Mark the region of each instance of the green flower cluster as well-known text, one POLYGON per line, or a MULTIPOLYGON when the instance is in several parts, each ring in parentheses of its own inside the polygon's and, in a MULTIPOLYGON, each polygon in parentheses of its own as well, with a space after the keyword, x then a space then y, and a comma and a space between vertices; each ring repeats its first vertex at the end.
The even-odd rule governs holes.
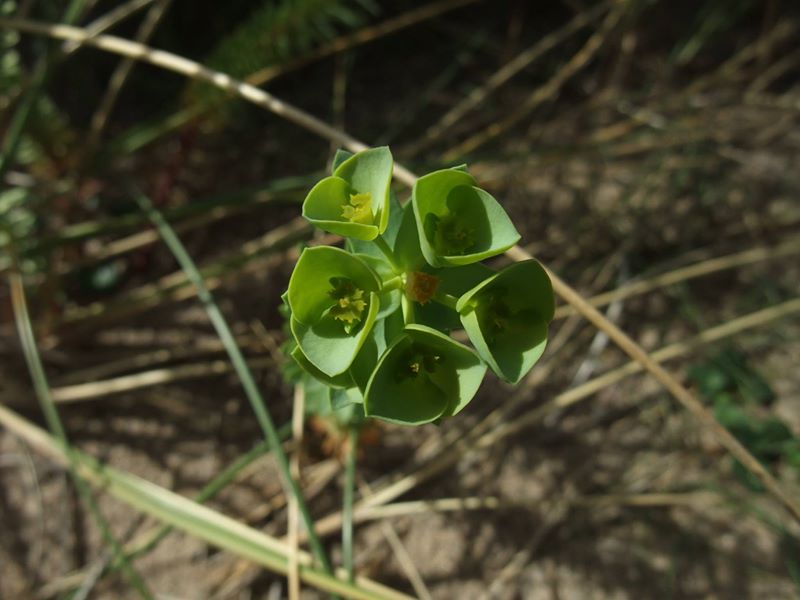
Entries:
POLYGON ((364 415, 413 426, 437 421, 460 412, 475 396, 489 366, 503 380, 516 383, 533 367, 544 351, 554 308, 553 292, 546 272, 536 260, 518 262, 497 272, 480 262, 509 250, 521 237, 500 204, 479 186, 464 166, 436 171, 417 180, 409 203, 402 208, 390 190, 393 162, 389 149, 383 146, 354 154, 338 152, 332 174, 315 185, 304 202, 303 215, 318 228, 347 237, 346 249, 324 246, 305 248, 293 272, 284 299, 288 309, 291 331, 296 344, 290 354, 305 373, 336 393, 334 404, 362 403, 364 415), (472 348, 449 337, 456 328, 465 330, 472 348))

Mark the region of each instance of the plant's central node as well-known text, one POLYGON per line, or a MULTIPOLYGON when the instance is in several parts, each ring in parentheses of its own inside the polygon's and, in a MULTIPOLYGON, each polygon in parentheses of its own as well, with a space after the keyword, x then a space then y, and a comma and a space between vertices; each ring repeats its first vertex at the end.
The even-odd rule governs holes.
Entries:
POLYGON ((405 287, 408 298, 423 305, 430 301, 434 296, 438 288, 440 282, 440 278, 430 274, 418 271, 408 273, 405 287))
POLYGON ((356 286, 351 280, 344 278, 332 278, 330 282, 333 288, 328 294, 337 302, 330 308, 330 314, 337 320, 342 322, 345 326, 345 330, 349 333, 360 323, 367 305, 364 291, 356 286))
POLYGON ((403 355, 399 361, 397 375, 398 379, 415 378, 422 376, 429 375, 435 372, 443 360, 442 356, 431 349, 414 343, 403 355))
POLYGON ((449 215, 438 220, 433 241, 436 251, 445 256, 453 256, 465 254, 475 243, 475 229, 470 226, 464 219, 454 215, 449 215))
POLYGON ((368 192, 362 193, 350 194, 349 204, 342 205, 342 217, 350 222, 371 225, 374 220, 372 210, 372 195, 368 192))

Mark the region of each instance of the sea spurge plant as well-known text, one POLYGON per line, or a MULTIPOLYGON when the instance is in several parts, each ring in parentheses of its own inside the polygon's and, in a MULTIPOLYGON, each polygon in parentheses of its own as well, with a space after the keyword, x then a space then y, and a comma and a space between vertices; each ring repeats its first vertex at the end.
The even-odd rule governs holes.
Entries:
POLYGON ((405 208, 399 204, 390 189, 393 162, 389 148, 376 148, 354 154, 337 152, 332 174, 310 189, 302 214, 321 229, 347 237, 344 249, 324 246, 304 249, 290 279, 288 292, 284 297, 293 340, 289 351, 297 366, 313 383, 315 398, 323 389, 333 410, 349 405, 348 413, 409 425, 436 423, 463 410, 476 394, 488 367, 506 381, 516 383, 533 367, 545 349, 548 325, 553 316, 554 302, 550 281, 544 269, 534 260, 517 263, 497 272, 479 261, 498 255, 517 243, 520 236, 500 203, 480 187, 464 166, 436 171, 419 179, 405 208), (463 327, 472 347, 456 341, 450 334, 463 327))

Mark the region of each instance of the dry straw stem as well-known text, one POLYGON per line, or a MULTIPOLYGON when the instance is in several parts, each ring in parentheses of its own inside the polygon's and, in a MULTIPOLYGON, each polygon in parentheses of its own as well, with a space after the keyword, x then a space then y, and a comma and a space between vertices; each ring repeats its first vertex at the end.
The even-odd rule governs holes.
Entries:
MULTIPOLYGON (((800 240, 792 240, 774 247, 760 247, 729 255, 715 258, 648 278, 644 280, 621 286, 611 291, 599 294, 588 298, 587 302, 593 306, 598 308, 619 300, 625 299, 684 281, 728 269, 744 266, 752 263, 780 258, 800 252, 800 240)), ((556 310, 554 319, 559 319, 578 313, 574 306, 569 305, 560 307, 556 310)))
POLYGON ((448 111, 422 135, 419 141, 406 148, 405 153, 411 155, 417 154, 441 138, 444 133, 471 111, 478 107, 494 92, 513 77, 582 28, 591 23, 607 10, 611 3, 605 2, 578 14, 567 24, 543 37, 530 47, 523 51, 488 78, 484 84, 477 87, 448 111))
MULTIPOLYGON (((53 388, 52 395, 55 401, 61 403, 81 401, 158 385, 162 385, 184 380, 221 375, 233 372, 234 368, 229 361, 216 360, 192 364, 150 370, 134 374, 121 376, 106 380, 92 381, 85 383, 53 388)), ((250 358, 247 363, 251 369, 260 369, 275 365, 272 356, 250 358)))
MULTIPOLYGON (((490 445, 500 439, 514 434, 540 421, 547 413, 557 408, 563 409, 591 396, 596 393, 632 375, 642 372, 645 366, 633 359, 624 365, 607 372, 580 385, 560 393, 541 406, 511 422, 503 424, 492 432, 482 443, 490 445)), ((732 336, 746 330, 763 326, 773 321, 794 315, 800 311, 800 299, 793 299, 772 307, 760 310, 705 330, 693 338, 666 346, 654 352, 650 355, 653 360, 660 363, 687 355, 692 351, 706 345, 732 336)), ((522 400, 525 391, 521 389, 512 396, 516 400, 522 400)))
MULTIPOLYGON (((214 85, 268 110, 330 141, 335 142, 352 151, 359 151, 369 147, 351 136, 255 87, 234 79, 227 75, 207 68, 195 62, 168 52, 157 50, 113 36, 101 35, 91 38, 84 29, 63 25, 52 25, 24 19, 0 19, 0 26, 52 37, 85 43, 110 52, 132 57, 214 85)), ((548 270, 555 292, 594 325, 605 332, 615 343, 649 372, 693 415, 705 426, 709 428, 724 447, 759 479, 766 489, 777 498, 796 520, 800 523, 800 503, 783 490, 778 482, 713 416, 696 398, 625 333, 609 321, 579 294, 552 272, 548 270)), ((576 72, 591 58, 621 17, 623 12, 621 5, 609 14, 601 28, 546 87, 557 90, 565 73, 576 72)), ((410 186, 416 179, 415 174, 395 163, 395 176, 410 186)), ((517 260, 531 259, 531 255, 518 247, 509 250, 508 255, 517 260)), ((369 499, 378 499, 386 494, 385 489, 369 499)), ((534 96, 543 98, 546 90, 542 88, 534 96)))
MULTIPOLYGON (((391 547, 396 559, 405 573, 417 596, 421 600, 432 600, 431 594, 408 551, 397 533, 393 524, 387 521, 382 521, 380 525, 382 533, 391 547)), ((359 486, 360 491, 363 496, 371 494, 372 490, 368 482, 361 480, 359 486)))
MULTIPOLYGON (((93 36, 104 32, 131 16, 156 0, 130 0, 130 1, 115 8, 88 24, 85 29, 89 34, 93 36)), ((65 42, 62 46, 62 51, 66 57, 79 49, 81 44, 77 42, 65 42)))
MULTIPOLYGON (((90 122, 90 129, 86 145, 90 153, 100 138, 118 97, 135 63, 133 58, 125 58, 118 65, 110 77, 106 91, 90 122)), ((136 36, 136 41, 144 43, 151 37, 166 11, 170 5, 171 0, 156 0, 155 4, 151 7, 140 26, 136 36)))
POLYGON ((588 64, 603 45, 607 37, 616 26, 625 12, 627 2, 620 2, 608 15, 596 33, 592 35, 583 47, 547 82, 533 93, 521 106, 505 119, 495 122, 484 130, 464 141, 445 153, 443 158, 444 162, 451 162, 462 157, 509 130, 536 108, 548 100, 556 96, 564 84, 588 64))
POLYGON ((247 83, 258 86, 263 85, 289 71, 295 70, 311 63, 388 35, 443 14, 484 0, 445 0, 428 4, 373 26, 362 29, 350 35, 344 36, 305 55, 280 65, 267 67, 255 72, 246 78, 247 83))
MULTIPOLYGON (((167 523, 187 531, 212 545, 238 554, 281 574, 287 574, 289 548, 285 543, 244 525, 235 520, 145 480, 98 463, 78 452, 73 452, 78 458, 77 473, 97 488, 167 523)), ((345 582, 343 570, 337 570, 336 578, 312 567, 311 556, 303 551, 300 555, 300 573, 303 580, 319 589, 351 598, 362 598, 366 600, 410 600, 409 596, 365 578, 357 578, 354 585, 345 582)), ((0 404, 0 424, 41 454, 68 468, 69 462, 65 450, 46 432, 0 404)))

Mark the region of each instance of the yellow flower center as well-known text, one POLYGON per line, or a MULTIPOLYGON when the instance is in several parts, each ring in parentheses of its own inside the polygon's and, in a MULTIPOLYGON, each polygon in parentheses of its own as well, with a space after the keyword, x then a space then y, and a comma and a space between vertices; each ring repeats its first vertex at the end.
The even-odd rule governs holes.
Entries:
POLYGON ((332 278, 331 283, 333 288, 328 294, 336 301, 330 310, 330 314, 337 320, 341 321, 344 325, 347 332, 348 333, 362 321, 363 314, 367 307, 367 302, 365 298, 365 292, 356 286, 351 280, 343 278, 332 278))
POLYGON ((372 211, 372 198, 371 193, 367 192, 363 193, 350 194, 349 204, 342 205, 342 217, 350 222, 370 225, 373 224, 374 219, 372 211))

